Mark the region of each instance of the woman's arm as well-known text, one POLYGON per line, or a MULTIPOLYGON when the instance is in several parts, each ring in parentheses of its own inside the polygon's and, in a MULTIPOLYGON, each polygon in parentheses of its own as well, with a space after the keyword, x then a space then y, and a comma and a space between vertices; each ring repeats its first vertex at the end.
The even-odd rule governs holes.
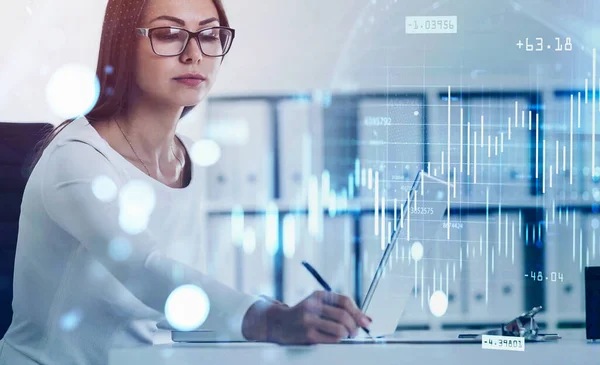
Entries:
POLYGON ((75 238, 98 260, 132 293, 145 304, 163 314, 166 301, 171 292, 180 285, 187 284, 197 285, 205 291, 210 301, 210 311, 203 327, 227 332, 231 339, 243 339, 242 330, 242 321, 248 309, 259 298, 240 293, 214 280, 189 266, 171 259, 158 250, 158 244, 146 230, 134 236, 124 232, 119 223, 119 201, 103 202, 96 198, 92 190, 92 183, 98 176, 103 175, 109 178, 120 188, 122 183, 114 168, 105 156, 89 144, 77 141, 69 141, 58 146, 53 150, 42 174, 42 205, 52 220, 75 238), (116 237, 126 238, 131 244, 131 254, 123 261, 115 260, 109 255, 109 243, 116 237), (173 272, 182 272, 182 277, 174 278, 173 272))

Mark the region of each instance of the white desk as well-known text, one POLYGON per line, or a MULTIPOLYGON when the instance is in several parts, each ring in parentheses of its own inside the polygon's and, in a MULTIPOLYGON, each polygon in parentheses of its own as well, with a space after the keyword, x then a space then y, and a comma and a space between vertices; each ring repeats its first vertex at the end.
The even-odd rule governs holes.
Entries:
MULTIPOLYGON (((556 342, 542 343, 526 343, 525 352, 519 352, 496 350, 482 350, 481 343, 415 344, 346 344, 303 346, 282 346, 264 343, 174 344, 169 344, 132 348, 114 349, 110 355, 110 365, 134 365, 241 364, 245 365, 254 364, 296 364, 300 365, 335 364, 380 365, 417 364, 421 365, 438 364, 506 365, 519 364, 560 365, 575 364, 579 365, 600 364, 600 343, 588 343, 585 339, 585 330, 565 330, 557 332, 564 338, 556 342)), ((420 331, 402 333, 401 338, 411 339, 456 339, 458 331, 435 332, 420 331)))

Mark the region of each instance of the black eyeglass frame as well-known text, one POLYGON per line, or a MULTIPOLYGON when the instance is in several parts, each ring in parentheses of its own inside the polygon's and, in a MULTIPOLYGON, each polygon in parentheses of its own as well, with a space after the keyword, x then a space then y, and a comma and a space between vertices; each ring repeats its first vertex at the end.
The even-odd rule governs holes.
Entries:
POLYGON ((204 56, 217 58, 220 57, 224 57, 230 50, 234 40, 235 36, 235 29, 228 27, 222 26, 218 26, 207 28, 202 29, 196 32, 193 32, 181 27, 165 26, 160 27, 150 28, 136 28, 136 34, 144 36, 148 38, 150 42, 153 52, 157 55, 163 57, 172 57, 181 55, 184 52, 188 45, 190 40, 194 38, 197 40, 199 48, 204 56), (154 30, 165 29, 165 28, 181 30, 187 32, 188 37, 187 40, 179 53, 174 55, 162 55, 156 52, 152 41, 151 34, 154 30), (209 30, 213 30, 214 29, 225 29, 231 31, 231 39, 227 49, 222 55, 216 56, 206 54, 203 50, 198 35, 209 30))

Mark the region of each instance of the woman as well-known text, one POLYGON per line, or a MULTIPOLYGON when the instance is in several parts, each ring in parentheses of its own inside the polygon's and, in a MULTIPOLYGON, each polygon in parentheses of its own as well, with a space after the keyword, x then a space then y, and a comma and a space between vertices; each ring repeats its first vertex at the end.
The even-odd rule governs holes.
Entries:
POLYGON ((104 21, 97 72, 102 89, 96 105, 86 116, 66 121, 47 139, 28 181, 23 198, 16 258, 12 324, 0 344, 0 364, 106 364, 110 347, 151 344, 157 321, 165 319, 164 310, 167 298, 179 285, 192 284, 202 288, 210 300, 210 310, 203 327, 220 330, 233 339, 306 344, 336 342, 349 335, 355 335, 359 325, 368 326, 369 321, 346 296, 317 291, 293 308, 275 301, 239 293, 195 270, 186 259, 197 254, 197 229, 200 181, 188 153, 193 141, 175 133, 178 120, 205 97, 216 79, 220 65, 234 38, 220 0, 109 0, 104 21), (198 32, 198 37, 189 36, 187 31, 198 32))

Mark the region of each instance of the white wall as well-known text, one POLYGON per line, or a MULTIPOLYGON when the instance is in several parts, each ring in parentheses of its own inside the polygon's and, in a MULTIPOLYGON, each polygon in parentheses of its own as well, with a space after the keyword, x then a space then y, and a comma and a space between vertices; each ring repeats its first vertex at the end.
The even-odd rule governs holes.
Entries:
MULTIPOLYGON (((595 8, 584 0, 564 2, 559 0, 495 1, 314 0, 225 0, 232 24, 239 31, 234 47, 226 61, 212 95, 293 92, 317 89, 401 89, 450 85, 479 88, 543 88, 556 85, 581 87, 591 65, 591 48, 598 45, 595 8), (407 15, 457 15, 459 19, 458 35, 405 35, 403 18, 407 15), (569 53, 545 52, 535 53, 518 50, 515 45, 519 39, 541 37, 551 41, 568 35, 585 47, 569 53)), ((102 21, 106 0, 4 0, 0 6, 0 120, 59 122, 46 103, 45 86, 53 72, 64 63, 77 62, 95 69, 102 21)))
POLYGON ((591 48, 600 46, 598 26, 599 11, 589 1, 531 0, 488 0, 484 1, 462 0, 428 1, 384 0, 303 0, 262 0, 260 8, 247 2, 244 8, 230 0, 229 7, 233 24, 240 29, 240 36, 215 91, 221 93, 238 93, 306 90, 316 88, 347 89, 369 89, 434 87, 447 85, 493 89, 520 87, 529 88, 557 86, 566 87, 574 83, 583 85, 587 70, 591 70, 591 48), (445 35, 406 35, 404 19, 408 15, 457 15, 459 20, 458 34, 445 35), (517 40, 525 41, 527 36, 533 44, 536 37, 543 37, 547 43, 555 41, 555 37, 571 37, 573 43, 583 47, 570 52, 527 52, 516 47, 517 40), (269 25, 281 30, 269 32, 269 25))
POLYGON ((55 117, 46 102, 45 87, 53 72, 64 64, 74 62, 83 64, 95 70, 99 47, 102 18, 106 3, 102 1, 81 1, 71 0, 65 1, 43 0, 11 0, 2 2, 0 14, 0 44, 2 48, 0 55, 0 119, 4 121, 42 121, 59 122, 60 118, 55 117))

